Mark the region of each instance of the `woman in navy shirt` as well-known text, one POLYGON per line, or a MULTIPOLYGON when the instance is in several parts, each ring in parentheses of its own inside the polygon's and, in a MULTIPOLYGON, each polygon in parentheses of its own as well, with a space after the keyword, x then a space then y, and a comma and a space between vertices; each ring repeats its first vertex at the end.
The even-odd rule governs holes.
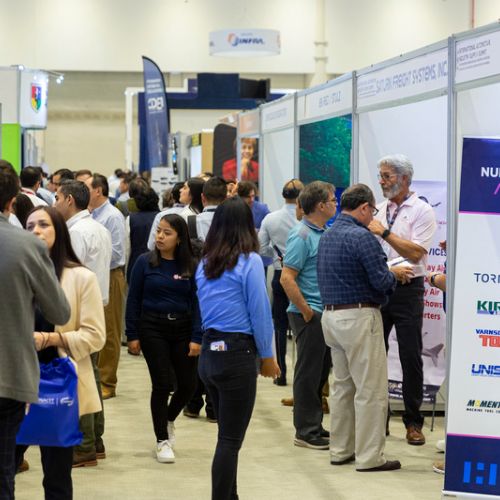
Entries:
POLYGON ((275 378, 279 376, 279 368, 272 351, 273 327, 269 301, 266 288, 262 261, 258 253, 259 245, 250 209, 240 197, 225 200, 217 209, 205 243, 202 262, 198 266, 196 277, 204 333, 199 368, 199 373, 212 399, 219 429, 217 445, 212 466, 212 500, 238 499, 236 481, 238 456, 251 416, 255 402, 257 370, 256 357, 260 356, 260 372, 262 376, 275 378))
POLYGON ((201 336, 199 311, 194 278, 195 263, 188 233, 187 225, 183 218, 175 214, 168 214, 161 219, 156 234, 156 245, 154 250, 139 257, 132 270, 126 309, 126 333, 130 349, 134 350, 141 348, 147 363, 152 382, 151 409, 154 429, 157 441, 156 452, 158 462, 171 463, 175 461, 173 446, 175 441, 174 432, 174 421, 192 395, 196 387, 196 358, 200 351, 201 336), (178 386, 169 402, 169 390, 172 385, 171 374, 173 370, 178 386))

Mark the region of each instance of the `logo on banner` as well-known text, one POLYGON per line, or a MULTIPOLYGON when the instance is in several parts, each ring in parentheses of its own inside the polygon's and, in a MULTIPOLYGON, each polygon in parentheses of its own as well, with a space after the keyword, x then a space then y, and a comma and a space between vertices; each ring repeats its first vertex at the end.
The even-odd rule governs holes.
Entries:
POLYGON ((500 302, 497 301, 479 300, 477 302, 477 314, 488 315, 496 315, 500 314, 500 302))
POLYGON ((252 37, 251 35, 247 36, 239 36, 234 33, 230 33, 227 38, 228 42, 231 46, 236 47, 240 45, 265 45, 263 38, 257 37, 252 37))
POLYGON ((478 413, 483 413, 500 414, 500 401, 488 400, 475 400, 473 399, 468 401, 466 407, 466 411, 478 413))
POLYGON ((500 377, 500 365, 473 363, 471 370, 471 376, 494 377, 500 377))
POLYGON ((481 341, 482 347, 500 347, 500 330, 480 329, 476 327, 475 332, 481 341))
POLYGON ((32 83, 31 86, 31 106, 34 111, 37 112, 40 110, 42 102, 42 87, 38 84, 32 83))
POLYGON ((496 284, 500 285, 500 274, 488 273, 482 273, 474 272, 473 274, 475 278, 475 282, 477 283, 492 284, 496 284))
POLYGON ((481 485, 486 484, 490 486, 496 486, 498 474, 498 463, 492 463, 464 461, 463 470, 463 483, 481 485))

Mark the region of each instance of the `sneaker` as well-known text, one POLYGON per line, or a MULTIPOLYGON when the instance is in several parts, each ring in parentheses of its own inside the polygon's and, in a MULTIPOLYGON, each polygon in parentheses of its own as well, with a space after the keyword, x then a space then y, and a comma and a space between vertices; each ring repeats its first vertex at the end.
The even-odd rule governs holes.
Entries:
POLYGON ((173 447, 174 447, 176 441, 175 434, 175 426, 173 421, 168 421, 167 426, 168 440, 172 448, 173 447))
POLYGON ((433 463, 433 471, 439 474, 445 474, 445 463, 442 461, 438 461, 433 463))
POLYGON ((175 456, 171 446, 168 440, 164 440, 157 443, 156 448, 156 455, 158 462, 163 463, 175 463, 175 456))
POLYGON ((324 438, 317 436, 319 437, 314 437, 307 439, 303 438, 295 437, 294 441, 294 445, 300 447, 311 448, 309 449, 325 450, 329 449, 329 439, 324 438))
POLYGON ((440 439, 442 440, 438 440, 436 444, 436 449, 440 452, 445 453, 446 443, 445 439, 440 439))

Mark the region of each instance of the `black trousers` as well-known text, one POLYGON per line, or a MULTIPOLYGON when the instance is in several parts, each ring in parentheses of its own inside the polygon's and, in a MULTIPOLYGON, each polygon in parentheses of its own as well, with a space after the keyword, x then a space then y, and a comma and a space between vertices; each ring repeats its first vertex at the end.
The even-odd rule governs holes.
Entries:
POLYGON ((388 339, 391 329, 395 327, 399 350, 399 355, 403 373, 402 388, 405 410, 403 421, 406 426, 413 425, 419 427, 423 426, 424 419, 420 411, 423 398, 423 363, 421 354, 423 345, 422 336, 423 313, 424 307, 424 277, 415 278, 407 285, 398 284, 394 293, 390 296, 388 304, 381 309, 386 347, 388 350, 388 339))
POLYGON ((273 296, 272 313, 273 321, 275 332, 275 338, 277 359, 281 372, 281 378, 285 381, 287 368, 286 363, 287 333, 289 326, 287 311, 286 311, 289 305, 289 300, 280 283, 281 270, 275 270, 272 281, 272 292, 273 296))
POLYGON ((322 429, 323 410, 322 405, 322 387, 328 379, 328 375, 332 365, 330 350, 326 345, 321 324, 321 313, 315 311, 312 319, 307 324, 300 313, 289 313, 289 318, 297 346, 297 359, 295 367, 293 386, 294 405, 293 416, 297 437, 308 440, 319 436, 322 429))
POLYGON ((239 333, 226 333, 209 330, 203 336, 202 352, 199 362, 199 373, 212 399, 214 409, 218 424, 218 439, 212 465, 212 500, 238 500, 237 489, 237 476, 238 456, 252 413, 255 401, 257 372, 256 363, 256 349, 253 336, 239 333), (219 351, 211 350, 211 343, 223 341, 227 350, 219 351))
POLYGON ((16 447, 16 436, 23 419, 25 410, 25 403, 6 398, 0 398, 0 500, 9 500, 14 499, 14 484, 16 469, 16 461, 15 457, 16 447))
MULTIPOLYGON (((73 447, 56 447, 40 446, 40 450, 43 473, 43 485, 45 496, 45 500, 72 500, 73 496, 73 489, 71 473, 72 471, 73 447)), ((20 445, 16 447, 16 469, 22 462, 24 454, 28 447, 25 445, 20 445)))
POLYGON ((197 379, 196 388, 192 397, 185 407, 192 413, 199 413, 205 404, 205 410, 207 417, 211 419, 215 419, 215 416, 211 399, 209 394, 205 387, 205 386, 198 374, 197 379), (203 396, 205 396, 205 400, 204 402, 203 396))
POLYGON ((157 440, 162 441, 168 439, 167 425, 168 421, 174 421, 191 397, 196 387, 196 357, 188 357, 189 345, 191 338, 191 320, 189 316, 177 319, 169 319, 169 315, 144 312, 141 319, 138 331, 142 350, 148 367, 152 383, 152 390, 150 403, 154 430, 157 440), (169 402, 169 391, 172 386, 172 370, 177 382, 175 391, 169 402))

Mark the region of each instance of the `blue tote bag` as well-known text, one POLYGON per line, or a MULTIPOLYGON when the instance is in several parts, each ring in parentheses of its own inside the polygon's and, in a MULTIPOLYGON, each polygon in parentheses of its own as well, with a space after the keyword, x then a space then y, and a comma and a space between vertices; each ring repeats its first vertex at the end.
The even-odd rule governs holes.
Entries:
POLYGON ((74 366, 69 357, 56 358, 49 363, 40 365, 40 372, 39 401, 35 404, 31 404, 29 412, 24 419, 17 435, 17 444, 65 447, 69 447, 80 444, 82 440, 82 434, 79 430, 79 416, 77 392, 77 374, 74 366))

